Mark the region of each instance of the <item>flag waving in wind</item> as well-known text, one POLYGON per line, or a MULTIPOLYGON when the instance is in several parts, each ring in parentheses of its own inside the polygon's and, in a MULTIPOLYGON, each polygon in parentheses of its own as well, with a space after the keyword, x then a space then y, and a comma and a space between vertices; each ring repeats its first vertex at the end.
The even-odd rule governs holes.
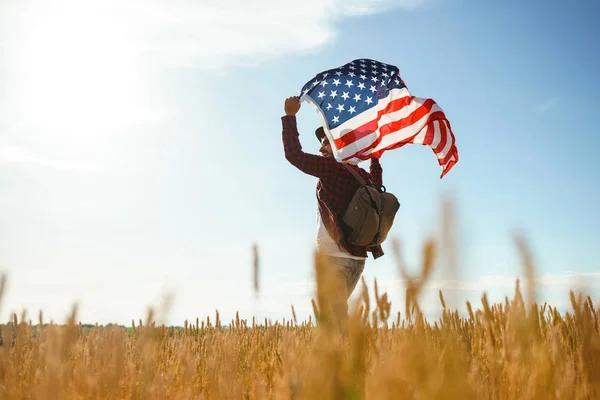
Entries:
POLYGON ((450 124, 441 108, 431 99, 423 99, 412 96, 401 78, 397 67, 368 59, 357 59, 337 68, 321 72, 303 86, 300 100, 309 102, 315 106, 323 121, 323 128, 330 142, 334 157, 341 162, 358 163, 373 157, 378 158, 387 150, 395 149, 408 144, 429 145, 435 154, 442 169, 441 178, 458 162, 458 153, 450 124))

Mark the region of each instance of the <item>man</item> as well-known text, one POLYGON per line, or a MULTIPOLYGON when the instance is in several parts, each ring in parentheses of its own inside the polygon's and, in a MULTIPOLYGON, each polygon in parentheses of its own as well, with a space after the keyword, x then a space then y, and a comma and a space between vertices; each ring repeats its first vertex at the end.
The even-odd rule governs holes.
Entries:
MULTIPOLYGON (((294 96, 286 99, 284 105, 285 114, 282 118, 283 132, 283 144, 286 159, 293 165, 305 173, 319 178, 316 189, 318 202, 316 247, 317 255, 328 265, 335 269, 335 274, 342 288, 342 297, 334 306, 336 313, 341 313, 343 317, 347 316, 347 302, 362 274, 367 257, 367 252, 371 252, 374 260, 384 255, 381 246, 370 248, 353 246, 344 239, 344 228, 341 219, 360 184, 354 176, 340 163, 333 157, 331 146, 322 127, 317 128, 315 133, 321 144, 320 150, 321 156, 306 153, 302 151, 297 126, 296 115, 300 108, 299 96, 294 96)), ((370 163, 370 173, 355 165, 348 165, 361 175, 365 181, 370 180, 378 184, 382 185, 382 168, 377 158, 371 158, 370 163)))

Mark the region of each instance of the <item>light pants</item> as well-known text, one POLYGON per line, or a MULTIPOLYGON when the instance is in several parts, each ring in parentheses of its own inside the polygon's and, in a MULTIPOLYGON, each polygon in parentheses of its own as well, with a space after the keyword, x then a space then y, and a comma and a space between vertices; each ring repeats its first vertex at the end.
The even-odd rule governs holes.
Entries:
POLYGON ((328 289, 330 302, 335 317, 338 323, 344 323, 348 316, 348 300, 355 288, 364 270, 366 260, 358 260, 349 258, 318 255, 319 264, 323 269, 323 276, 327 276, 331 278, 331 282, 327 285, 328 289))

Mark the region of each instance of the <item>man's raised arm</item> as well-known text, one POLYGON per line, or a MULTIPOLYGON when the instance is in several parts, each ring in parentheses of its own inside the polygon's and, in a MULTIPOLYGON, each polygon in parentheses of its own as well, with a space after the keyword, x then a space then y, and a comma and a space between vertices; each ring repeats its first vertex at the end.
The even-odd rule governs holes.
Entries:
POLYGON ((285 155, 286 159, 293 165, 305 173, 318 177, 326 176, 332 172, 332 163, 337 163, 336 159, 305 153, 302 149, 299 139, 299 134, 297 128, 296 114, 300 108, 299 98, 296 96, 285 99, 285 107, 284 105, 286 115, 282 117, 282 136, 285 155))

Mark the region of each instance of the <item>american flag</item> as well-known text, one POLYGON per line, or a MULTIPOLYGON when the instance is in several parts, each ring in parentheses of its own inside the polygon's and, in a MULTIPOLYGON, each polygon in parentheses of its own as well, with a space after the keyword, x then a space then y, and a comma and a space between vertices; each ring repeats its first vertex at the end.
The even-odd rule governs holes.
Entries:
POLYGON ((400 75, 398 67, 369 59, 356 59, 340 67, 319 73, 302 87, 301 101, 306 101, 313 104, 322 118, 324 130, 330 142, 334 156, 340 162, 358 163, 373 157, 378 158, 387 150, 395 149, 408 144, 429 145, 435 154, 442 169, 441 178, 457 163, 459 158, 454 136, 450 124, 441 108, 431 99, 418 98, 411 95, 400 75))

